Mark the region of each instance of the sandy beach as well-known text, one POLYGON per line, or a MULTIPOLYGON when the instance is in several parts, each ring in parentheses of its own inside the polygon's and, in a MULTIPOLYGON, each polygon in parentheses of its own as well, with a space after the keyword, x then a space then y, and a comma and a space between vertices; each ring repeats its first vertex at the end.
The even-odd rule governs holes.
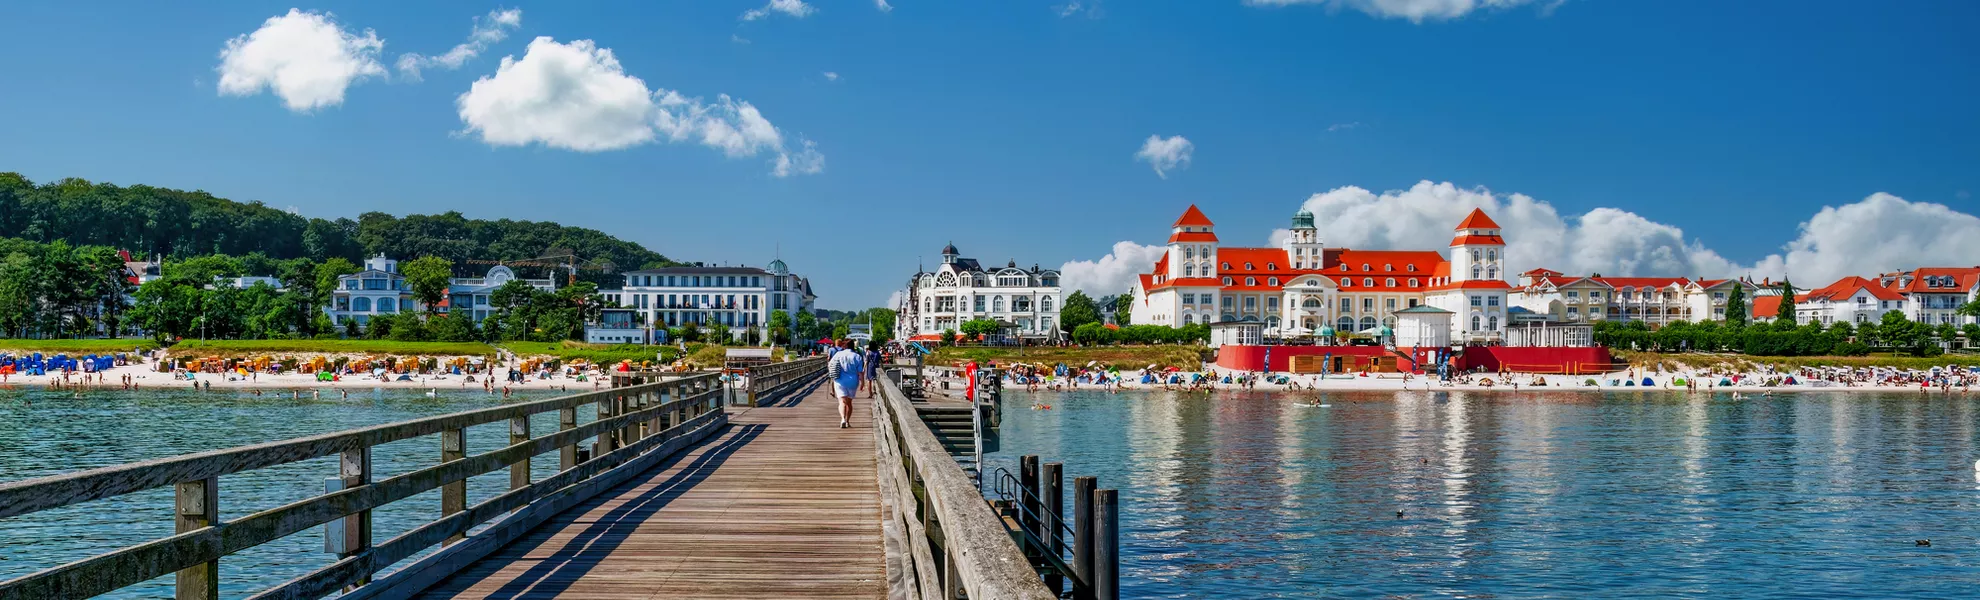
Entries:
POLYGON ((292 372, 279 374, 252 373, 245 378, 237 374, 197 373, 192 381, 173 377, 173 373, 156 372, 152 363, 119 366, 99 373, 69 373, 66 378, 60 373, 38 376, 15 374, 0 376, 0 389, 50 387, 52 382, 65 388, 80 387, 84 389, 125 389, 126 376, 140 389, 169 388, 189 388, 196 384, 203 388, 280 390, 295 389, 366 389, 381 388, 446 390, 455 389, 501 389, 548 391, 588 391, 609 386, 608 377, 588 377, 584 381, 560 375, 548 378, 528 376, 521 382, 506 382, 500 380, 506 369, 498 369, 493 386, 483 384, 485 377, 476 374, 470 382, 467 375, 411 375, 409 381, 399 381, 397 374, 387 374, 385 381, 368 374, 343 376, 333 381, 319 381, 316 375, 292 372))
MULTIPOLYGON (((1770 379, 1784 377, 1782 373, 1745 373, 1736 385, 1718 385, 1722 377, 1702 372, 1668 372, 1620 371, 1595 375, 1559 375, 1515 373, 1503 379, 1492 373, 1472 376, 1469 382, 1439 382, 1436 377, 1383 373, 1323 376, 1310 374, 1287 375, 1287 383, 1276 383, 1277 373, 1270 380, 1257 373, 1211 368, 1203 372, 1216 378, 1214 390, 1246 389, 1268 391, 1457 391, 1630 392, 1670 391, 1761 393, 1830 392, 1907 392, 1962 395, 1968 393, 1967 388, 1956 385, 1949 388, 1933 387, 1926 391, 1917 383, 1903 385, 1845 384, 1840 382, 1814 381, 1785 385, 1764 385, 1770 379), (1234 381, 1243 374, 1258 377, 1256 383, 1246 386, 1222 382, 1227 375, 1234 381), (1680 380, 1690 382, 1696 379, 1695 387, 1673 383, 1680 380), (1641 385, 1647 376, 1654 385, 1641 385), (1634 381, 1636 386, 1621 385, 1626 381, 1634 381), (1484 379, 1492 379, 1493 385, 1484 385, 1484 379), (1586 385, 1592 378, 1598 385, 1586 385)), ((1055 378, 1052 384, 1027 385, 1005 381, 1005 389, 1051 391, 1106 389, 1102 384, 1086 382, 1068 383, 1065 378, 1055 378)), ((1124 383, 1115 387, 1122 391, 1165 390, 1161 383, 1140 383, 1138 372, 1133 374, 1123 371, 1124 383)), ((929 366, 942 372, 936 382, 947 380, 952 389, 960 390, 963 384, 951 368, 929 366)), ((1166 389, 1188 391, 1189 385, 1171 385, 1166 389)))

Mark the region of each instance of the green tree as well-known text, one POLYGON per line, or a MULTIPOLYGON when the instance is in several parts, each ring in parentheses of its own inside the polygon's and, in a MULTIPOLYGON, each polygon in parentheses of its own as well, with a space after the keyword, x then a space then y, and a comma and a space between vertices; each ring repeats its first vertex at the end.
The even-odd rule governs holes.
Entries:
POLYGON ((1736 280, 1726 300, 1726 314, 1725 321, 1729 324, 1737 326, 1744 326, 1748 320, 1748 314, 1747 303, 1744 290, 1744 283, 1736 280))
POLYGON ((998 323, 995 319, 978 318, 963 322, 959 326, 959 331, 970 339, 977 339, 979 335, 986 337, 996 335, 998 331, 998 323))
POLYGON ((720 344, 727 344, 731 342, 731 332, 729 326, 718 321, 709 326, 709 339, 711 343, 720 344))
POLYGON ((357 339, 364 336, 360 329, 360 324, 357 319, 347 317, 343 319, 344 337, 348 339, 357 339))
POLYGON ((1964 347, 1969 348, 1980 347, 1980 324, 1972 323, 1968 323, 1961 328, 1961 332, 1965 340, 1964 347))
POLYGON ((790 314, 783 310, 773 310, 767 322, 773 344, 791 345, 792 322, 790 314))
POLYGON ((960 337, 955 329, 945 329, 941 335, 942 341, 952 345, 958 343, 960 337))
POLYGON ((414 300, 422 304, 429 315, 437 313, 441 301, 447 297, 453 274, 453 264, 450 260, 436 256, 424 256, 417 259, 401 264, 399 270, 404 275, 406 283, 412 294, 414 300))
POLYGON ((1131 318, 1131 312, 1134 299, 1131 293, 1118 295, 1114 298, 1113 313, 1113 322, 1117 325, 1124 327, 1130 324, 1131 318))
POLYGON ((1791 323, 1796 321, 1796 300, 1793 285, 1785 279, 1780 286, 1781 299, 1778 308, 1776 320, 1791 323))
POLYGON ((378 316, 373 318, 374 323, 386 320, 391 321, 387 338, 396 341, 430 341, 431 339, 425 323, 421 315, 413 311, 404 311, 390 316, 378 316))
POLYGON ((1962 316, 1976 317, 1980 317, 1980 299, 1974 301, 1965 303, 1956 309, 1955 313, 1962 316))
POLYGON ((427 320, 428 336, 435 341, 454 342, 468 342, 480 340, 482 336, 474 323, 471 311, 464 309, 452 310, 445 315, 427 320))
POLYGON ((1081 325, 1100 322, 1101 316, 1097 304, 1082 291, 1075 291, 1064 299, 1060 312, 1060 325, 1063 330, 1071 332, 1081 325))

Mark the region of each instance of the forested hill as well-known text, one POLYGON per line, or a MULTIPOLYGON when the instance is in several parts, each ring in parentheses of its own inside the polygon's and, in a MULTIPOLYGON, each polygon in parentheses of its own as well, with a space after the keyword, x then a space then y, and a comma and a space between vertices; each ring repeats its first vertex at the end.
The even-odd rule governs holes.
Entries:
POLYGON ((564 226, 554 222, 468 219, 458 212, 398 217, 378 212, 331 220, 300 216, 253 201, 244 203, 216 197, 203 191, 185 191, 138 185, 123 187, 73 178, 37 185, 18 173, 0 173, 0 236, 45 243, 62 240, 74 245, 99 245, 151 256, 184 257, 215 254, 242 256, 259 253, 273 259, 309 258, 318 262, 335 256, 355 261, 380 253, 402 259, 437 255, 464 266, 470 260, 525 260, 541 256, 550 248, 570 249, 583 261, 608 261, 621 270, 679 264, 658 253, 593 229, 564 226))

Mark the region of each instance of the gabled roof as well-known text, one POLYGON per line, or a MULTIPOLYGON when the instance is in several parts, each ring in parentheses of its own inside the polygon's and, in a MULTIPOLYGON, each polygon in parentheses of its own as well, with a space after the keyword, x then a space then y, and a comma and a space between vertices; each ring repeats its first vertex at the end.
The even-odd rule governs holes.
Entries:
POLYGON ((1910 293, 1964 293, 1980 285, 1980 267, 1960 268, 1934 267, 1921 267, 1909 273, 1913 276, 1909 285, 1895 291, 1910 293), (1942 280, 1949 277, 1954 283, 1952 287, 1928 285, 1932 282, 1928 277, 1942 280))
POLYGON ((1537 268, 1520 274, 1522 276, 1535 277, 1560 276, 1564 274, 1544 268, 1537 268))
POLYGON ((1499 229, 1500 225, 1487 216, 1483 210, 1475 207, 1459 225, 1454 230, 1477 229, 1499 229))
POLYGON ((1170 243, 1215 243, 1219 241, 1214 233, 1205 231, 1207 232, 1180 232, 1172 234, 1168 241, 1170 243))
POLYGON ((1772 319, 1777 317, 1782 297, 1777 295, 1757 296, 1751 300, 1752 314, 1755 319, 1772 319))
POLYGON ((1204 215, 1196 205, 1192 204, 1186 210, 1180 218, 1174 223, 1173 227, 1192 226, 1198 226, 1209 227, 1215 224, 1204 215))
POLYGON ((1881 286, 1876 282, 1860 277, 1852 276, 1841 279, 1827 286, 1812 291, 1805 295, 1798 295, 1797 299, 1840 301, 1855 297, 1860 291, 1867 291, 1878 300, 1899 301, 1905 298, 1897 291, 1881 286))

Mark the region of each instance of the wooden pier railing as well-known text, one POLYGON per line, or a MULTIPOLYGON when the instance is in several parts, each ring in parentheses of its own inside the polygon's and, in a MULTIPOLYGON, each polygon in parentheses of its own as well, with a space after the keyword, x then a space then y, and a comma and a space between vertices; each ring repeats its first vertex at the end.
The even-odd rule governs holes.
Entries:
POLYGON ((953 599, 964 593, 971 599, 1046 600, 1056 597, 1033 569, 1030 562, 974 483, 922 421, 896 380, 897 371, 879 379, 880 396, 873 404, 879 475, 890 576, 896 597, 924 600, 953 599))
MULTIPOLYGON (((176 534, 0 582, 0 600, 88 598, 176 572, 177 599, 217 599, 220 558, 332 522, 342 539, 326 540, 339 554, 330 565, 256 594, 254 598, 317 598, 343 590, 346 598, 397 597, 420 589, 523 534, 550 517, 657 464, 662 459, 703 440, 727 424, 719 375, 710 373, 242 447, 170 457, 0 485, 0 519, 168 486, 175 487, 176 534), (339 456, 340 489, 231 520, 218 519, 220 476, 328 456, 339 456), (434 489, 441 490, 440 517, 382 543, 372 540, 371 510, 434 489), (439 464, 384 478, 374 478, 371 461, 372 446, 437 435, 439 464), (473 505, 466 504, 466 479, 505 468, 510 470, 510 491, 473 505), (468 454, 466 428, 507 422, 510 445, 479 454, 468 454), (560 472, 541 481, 530 481, 531 458, 556 451, 560 472), (557 411, 558 430, 539 436, 530 431, 530 416, 557 411), (438 543, 448 546, 376 581, 373 575, 438 543), (596 404, 596 419, 578 424, 579 406, 596 404)), ((823 359, 773 365, 786 379, 823 372, 823 359)), ((322 485, 314 479, 297 485, 322 485)))

